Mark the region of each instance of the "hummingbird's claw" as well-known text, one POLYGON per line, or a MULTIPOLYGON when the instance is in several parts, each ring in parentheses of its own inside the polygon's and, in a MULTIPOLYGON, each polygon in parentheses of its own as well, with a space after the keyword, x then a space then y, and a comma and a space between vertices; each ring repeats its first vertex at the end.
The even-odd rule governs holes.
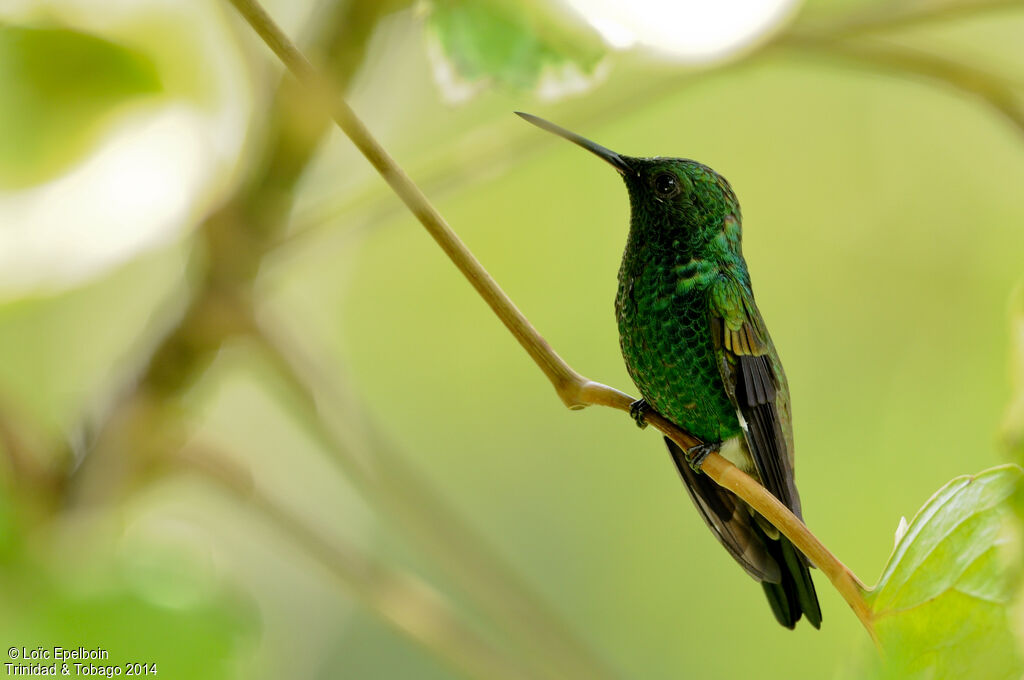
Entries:
POLYGON ((631 403, 629 410, 630 415, 636 423, 638 427, 642 429, 647 427, 646 416, 652 409, 649 403, 644 399, 640 399, 631 403))
POLYGON ((692 470, 697 473, 701 472, 701 467, 705 459, 712 453, 717 453, 721 447, 721 442, 703 443, 690 448, 685 451, 686 458, 692 470))

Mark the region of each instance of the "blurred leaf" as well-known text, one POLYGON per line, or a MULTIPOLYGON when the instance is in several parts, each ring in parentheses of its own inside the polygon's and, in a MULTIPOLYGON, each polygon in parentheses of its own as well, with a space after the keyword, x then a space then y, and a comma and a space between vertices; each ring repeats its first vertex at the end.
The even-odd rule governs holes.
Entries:
POLYGON ((155 67, 144 55, 98 37, 63 28, 40 28, 0 25, 0 131, 0 188, 12 188, 33 184, 52 176, 84 153, 99 130, 104 116, 129 99, 159 91, 161 87, 155 67))
POLYGON ((505 0, 434 0, 430 14, 429 25, 438 42, 443 61, 436 70, 439 82, 451 98, 462 98, 471 92, 468 87, 456 93, 460 80, 472 83, 489 82, 499 86, 525 90, 543 86, 543 93, 550 94, 586 87, 586 77, 606 52, 601 39, 591 30, 576 22, 560 7, 544 2, 518 3, 505 0))
POLYGON ((915 516, 868 599, 874 613, 876 630, 894 678, 1020 678, 1024 666, 1017 654, 1008 611, 1013 598, 1005 555, 999 550, 1004 541, 1009 500, 1021 483, 1022 469, 1013 465, 995 467, 979 474, 954 479, 937 492, 915 516))
MULTIPOLYGON (((254 612, 233 598, 221 594, 191 608, 172 608, 160 606, 140 597, 128 589, 115 589, 104 593, 83 595, 59 582, 47 579, 40 569, 24 568, 21 574, 8 576, 0 592, 0 602, 4 602, 4 616, 0 621, 0 637, 30 649, 39 645, 51 651, 55 646, 107 650, 109 659, 90 662, 98 666, 119 666, 124 677, 126 663, 156 663, 157 677, 211 680, 236 676, 238 656, 246 651, 254 635, 254 612)), ((75 668, 69 664, 70 673, 75 676, 75 668)), ((58 676, 62 667, 58 661, 58 676)))

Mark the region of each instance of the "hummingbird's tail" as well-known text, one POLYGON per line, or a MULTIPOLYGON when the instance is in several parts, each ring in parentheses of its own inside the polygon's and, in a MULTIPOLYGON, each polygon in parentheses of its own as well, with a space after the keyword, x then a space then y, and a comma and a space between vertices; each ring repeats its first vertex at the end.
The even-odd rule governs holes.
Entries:
MULTIPOLYGON (((821 611, 809 568, 788 538, 780 535, 776 541, 764 535, 765 543, 769 553, 780 566, 781 578, 779 583, 762 582, 762 586, 774 614, 779 623, 792 630, 802 613, 813 627, 820 628, 821 620, 821 611)), ((756 530, 760 531, 759 525, 756 530)))
POLYGON ((682 450, 666 436, 665 441, 690 495, 705 521, 720 542, 753 579, 761 583, 776 619, 785 627, 793 629, 802 615, 816 628, 820 628, 821 612, 816 593, 807 563, 785 536, 770 537, 760 525, 755 512, 733 493, 719 486, 710 478, 691 469, 682 450))

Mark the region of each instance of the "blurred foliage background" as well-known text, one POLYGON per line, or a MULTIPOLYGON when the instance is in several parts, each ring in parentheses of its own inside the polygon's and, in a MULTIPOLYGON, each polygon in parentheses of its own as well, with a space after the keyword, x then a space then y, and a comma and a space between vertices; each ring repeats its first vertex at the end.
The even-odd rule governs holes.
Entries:
MULTIPOLYGON (((448 678, 452 677, 851 678, 873 672, 868 638, 824 577, 816 577, 824 615, 823 630, 779 628, 760 594, 702 526, 658 438, 609 409, 565 412, 544 378, 401 204, 225 3, 48 1, 0 4, 0 597, 0 640, 18 646, 103 647, 115 662, 157 662, 162 678, 448 678)), ((522 123, 510 111, 533 111, 629 155, 679 155, 706 162, 730 179, 744 207, 745 247, 760 304, 785 363, 793 395, 800 485, 808 526, 868 584, 881 574, 898 524, 949 479, 1021 456, 1021 303, 1009 303, 1024 263, 1024 50, 1024 7, 1018 2, 763 2, 765 21, 714 52, 670 54, 603 34, 547 1, 267 1, 267 9, 301 42, 535 325, 577 371, 632 392, 619 354, 611 304, 629 216, 626 196, 615 173, 574 147, 522 123)))

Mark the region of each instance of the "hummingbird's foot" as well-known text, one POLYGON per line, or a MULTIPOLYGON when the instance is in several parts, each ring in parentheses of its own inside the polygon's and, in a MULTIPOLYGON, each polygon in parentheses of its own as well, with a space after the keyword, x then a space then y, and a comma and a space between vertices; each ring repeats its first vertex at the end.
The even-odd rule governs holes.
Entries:
POLYGON ((653 410, 648 402, 644 399, 640 399, 631 403, 629 410, 630 415, 636 423, 638 427, 642 429, 647 427, 646 415, 653 410))
POLYGON ((686 458, 691 468, 695 472, 701 472, 701 466, 709 454, 719 452, 722 442, 716 442, 714 443, 703 443, 690 448, 685 451, 686 458))

